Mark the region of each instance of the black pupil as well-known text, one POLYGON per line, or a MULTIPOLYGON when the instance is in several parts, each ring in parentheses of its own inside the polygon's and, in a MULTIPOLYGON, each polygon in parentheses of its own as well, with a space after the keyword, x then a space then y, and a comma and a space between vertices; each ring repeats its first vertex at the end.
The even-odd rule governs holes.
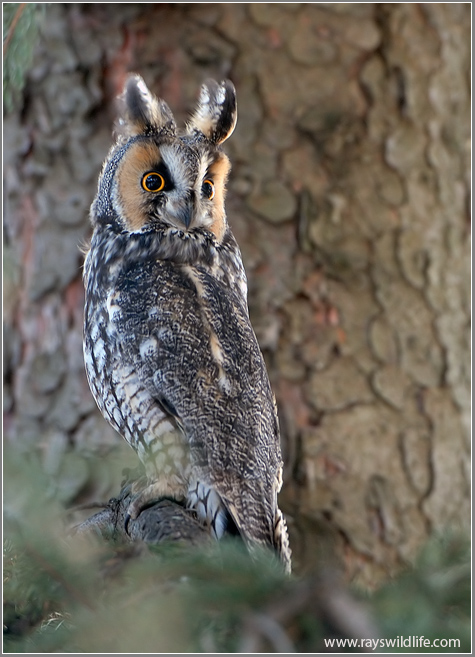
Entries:
POLYGON ((147 189, 154 191, 160 189, 161 185, 163 184, 162 179, 159 175, 155 174, 151 174, 146 177, 145 185, 146 184, 147 189))
POLYGON ((212 196, 213 192, 213 188, 210 182, 204 182, 202 188, 203 195, 208 198, 210 198, 212 196))

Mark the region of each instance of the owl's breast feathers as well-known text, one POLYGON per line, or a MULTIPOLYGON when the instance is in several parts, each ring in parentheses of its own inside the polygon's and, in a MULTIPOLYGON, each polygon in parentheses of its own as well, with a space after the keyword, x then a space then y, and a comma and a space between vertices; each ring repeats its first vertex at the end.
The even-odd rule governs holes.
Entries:
MULTIPOLYGON (((264 361, 248 316, 246 280, 238 247, 229 229, 219 246, 206 231, 179 234, 171 229, 132 234, 118 232, 109 227, 96 229, 85 265, 85 280, 87 292, 86 323, 104 325, 107 335, 109 355, 122 369, 132 367, 136 378, 161 409, 165 407, 182 428, 189 446, 194 476, 208 481, 221 496, 242 534, 267 544, 273 535, 282 465, 277 415, 264 361)), ((113 375, 109 384, 114 387, 113 375)))

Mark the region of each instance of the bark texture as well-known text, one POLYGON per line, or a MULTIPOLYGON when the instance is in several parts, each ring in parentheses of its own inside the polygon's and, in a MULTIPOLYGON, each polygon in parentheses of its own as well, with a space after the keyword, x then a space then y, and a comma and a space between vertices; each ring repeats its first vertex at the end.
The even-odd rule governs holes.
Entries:
POLYGON ((470 120, 470 5, 466 3, 403 4, 143 4, 49 4, 37 53, 24 90, 22 107, 4 119, 5 228, 4 351, 6 437, 18 450, 38 452, 58 494, 67 504, 108 497, 119 491, 122 452, 135 461, 96 410, 85 379, 81 343, 83 299, 80 246, 89 236, 88 214, 100 167, 110 145, 115 98, 128 71, 137 71, 170 106, 179 120, 185 120, 203 79, 231 77, 237 89, 239 123, 226 148, 233 164, 227 203, 229 221, 242 249, 249 280, 251 315, 278 400, 286 465, 282 506, 287 513, 296 569, 303 569, 324 558, 326 545, 344 561, 348 578, 374 586, 410 560, 431 533, 453 525, 469 528, 470 344, 470 255, 469 230, 470 120))

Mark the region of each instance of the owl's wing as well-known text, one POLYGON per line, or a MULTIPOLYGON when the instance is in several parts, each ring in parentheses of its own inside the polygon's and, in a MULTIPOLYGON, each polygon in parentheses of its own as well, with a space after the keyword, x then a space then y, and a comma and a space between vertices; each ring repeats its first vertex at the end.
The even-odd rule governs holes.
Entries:
POLYGON ((247 303, 235 289, 222 284, 206 270, 164 261, 155 261, 132 271, 119 283, 127 297, 118 316, 122 358, 137 363, 137 339, 141 338, 154 348, 139 349, 139 376, 151 398, 179 424, 189 445, 192 467, 192 479, 200 481, 218 493, 239 531, 246 541, 276 546, 276 525, 278 518, 277 495, 282 464, 276 411, 264 361, 247 313, 247 303), (137 289, 141 279, 156 283, 137 289))
MULTIPOLYGON (((161 344, 169 357, 173 349, 176 355, 160 365, 161 376, 155 381, 159 386, 166 380, 173 383, 161 389, 180 418, 189 442, 196 473, 207 480, 221 497, 239 531, 248 539, 273 545, 275 538, 275 520, 282 462, 280 452, 279 431, 275 405, 264 361, 248 316, 246 300, 234 289, 221 284, 205 270, 188 267, 171 268, 170 275, 180 286, 179 304, 181 317, 180 331, 168 335, 168 341, 161 344)), ((162 288, 161 311, 168 314, 166 296, 162 288)))

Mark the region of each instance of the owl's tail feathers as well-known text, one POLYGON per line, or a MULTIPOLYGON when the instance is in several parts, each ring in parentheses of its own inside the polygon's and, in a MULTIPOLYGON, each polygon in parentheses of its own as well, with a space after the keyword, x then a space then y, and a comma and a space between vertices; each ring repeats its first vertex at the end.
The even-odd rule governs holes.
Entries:
POLYGON ((256 518, 249 514, 238 514, 236 507, 231 503, 225 501, 225 505, 230 516, 237 530, 244 542, 251 556, 257 547, 272 548, 280 559, 287 574, 291 574, 291 552, 288 535, 286 522, 281 511, 277 508, 272 522, 270 514, 263 513, 262 520, 265 515, 268 521, 256 522, 256 518))
POLYGON ((274 527, 274 542, 275 548, 283 563, 287 574, 291 574, 291 551, 288 534, 287 525, 282 512, 277 508, 275 516, 274 527))

